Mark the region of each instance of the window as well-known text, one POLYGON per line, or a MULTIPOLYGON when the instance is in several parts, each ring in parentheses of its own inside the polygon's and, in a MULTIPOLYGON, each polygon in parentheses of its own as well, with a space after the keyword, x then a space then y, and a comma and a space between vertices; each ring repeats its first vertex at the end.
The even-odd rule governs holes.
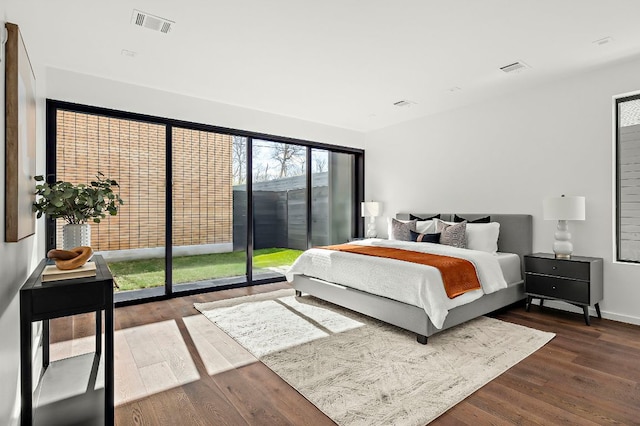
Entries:
POLYGON ((616 176, 617 190, 617 260, 629 262, 640 262, 640 95, 616 99, 616 122, 617 130, 616 134, 617 156, 616 176))
MULTIPOLYGON (((363 193, 363 154, 361 150, 174 120, 47 100, 47 178, 78 183, 90 182, 98 172, 118 181, 120 194, 125 202, 117 216, 109 216, 98 224, 91 223, 91 246, 109 262, 116 282, 116 302, 168 296, 172 294, 256 284, 283 280, 284 272, 302 251, 313 245, 340 243, 359 235, 363 227, 357 208, 363 193)), ((47 249, 60 247, 63 222, 47 222, 47 249)))

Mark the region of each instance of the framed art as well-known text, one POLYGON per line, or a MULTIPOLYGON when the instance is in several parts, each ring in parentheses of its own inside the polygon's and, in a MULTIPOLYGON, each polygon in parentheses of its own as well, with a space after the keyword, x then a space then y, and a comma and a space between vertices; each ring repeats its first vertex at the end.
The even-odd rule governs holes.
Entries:
POLYGON ((35 182, 33 178, 36 172, 36 118, 35 77, 18 26, 10 23, 5 23, 8 38, 5 47, 5 187, 5 242, 17 242, 35 233, 35 217, 31 206, 35 200, 35 182))

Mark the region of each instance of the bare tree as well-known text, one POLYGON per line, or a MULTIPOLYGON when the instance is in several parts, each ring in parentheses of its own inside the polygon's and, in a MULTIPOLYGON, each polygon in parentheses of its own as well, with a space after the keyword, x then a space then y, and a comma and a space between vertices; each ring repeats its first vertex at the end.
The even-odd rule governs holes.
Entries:
POLYGON ((283 143, 275 143, 273 146, 273 150, 272 159, 277 162, 279 169, 278 177, 281 178, 294 175, 296 172, 300 171, 305 160, 306 148, 298 145, 294 145, 283 143))
POLYGON ((313 158, 313 169, 312 169, 314 173, 320 173, 328 171, 328 160, 327 156, 323 155, 314 155, 313 158))
POLYGON ((254 165, 252 174, 253 182, 262 182, 270 180, 269 171, 269 163, 264 163, 262 164, 256 164, 254 165))
MULTIPOLYGON (((306 158, 306 148, 302 146, 283 143, 274 143, 262 144, 254 142, 252 146, 253 154, 253 163, 252 178, 254 182, 263 182, 272 179, 278 179, 291 176, 296 176, 303 171, 306 158)), ((247 177, 247 139, 239 136, 233 136, 233 165, 232 169, 234 185, 246 183, 247 177)), ((326 158, 320 162, 323 163, 316 166, 319 171, 326 167, 326 158)))
POLYGON ((237 136, 233 136, 232 149, 232 166, 233 184, 236 185, 246 183, 247 151, 247 138, 237 136))

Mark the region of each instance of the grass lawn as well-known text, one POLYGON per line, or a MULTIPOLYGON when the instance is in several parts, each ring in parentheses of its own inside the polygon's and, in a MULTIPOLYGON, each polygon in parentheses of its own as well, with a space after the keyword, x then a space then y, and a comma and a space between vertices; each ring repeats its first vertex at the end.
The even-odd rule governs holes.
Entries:
MULTIPOLYGON (((173 258, 173 284, 193 282, 204 280, 245 275, 246 265, 246 257, 244 252, 229 252, 212 254, 177 257, 173 258)), ((153 287, 164 285, 164 258, 112 262, 108 264, 121 291, 153 287)), ((253 262, 254 268, 280 267, 291 265, 303 251, 283 248, 268 248, 254 251, 254 258, 253 262)))

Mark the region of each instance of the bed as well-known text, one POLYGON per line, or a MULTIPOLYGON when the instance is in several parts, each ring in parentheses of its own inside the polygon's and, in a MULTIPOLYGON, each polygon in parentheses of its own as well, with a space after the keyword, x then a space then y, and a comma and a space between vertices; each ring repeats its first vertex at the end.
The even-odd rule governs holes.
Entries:
MULTIPOLYGON (((287 274, 287 278, 299 296, 305 293, 416 333, 418 342, 426 345, 430 336, 454 326, 525 299, 523 279, 523 256, 532 252, 532 216, 520 214, 466 214, 458 213, 458 215, 472 221, 477 218, 491 216, 491 221, 500 223, 500 231, 497 245, 498 251, 497 258, 504 252, 515 258, 515 273, 513 258, 510 263, 509 281, 506 288, 487 294, 482 294, 476 299, 464 304, 449 309, 443 321, 435 321, 442 326, 437 328, 426 313, 425 307, 374 294, 366 290, 366 284, 356 276, 351 277, 347 286, 342 282, 335 282, 318 278, 298 271, 294 274, 287 274)), ((440 214, 441 220, 452 221, 455 214, 440 214)), ((395 216, 400 220, 409 220, 410 213, 400 213, 395 216)), ((436 215, 425 213, 413 213, 413 215, 425 218, 436 215)), ((499 261, 500 267, 504 269, 503 263, 499 261)), ((385 244, 382 240, 377 244, 385 244)))

